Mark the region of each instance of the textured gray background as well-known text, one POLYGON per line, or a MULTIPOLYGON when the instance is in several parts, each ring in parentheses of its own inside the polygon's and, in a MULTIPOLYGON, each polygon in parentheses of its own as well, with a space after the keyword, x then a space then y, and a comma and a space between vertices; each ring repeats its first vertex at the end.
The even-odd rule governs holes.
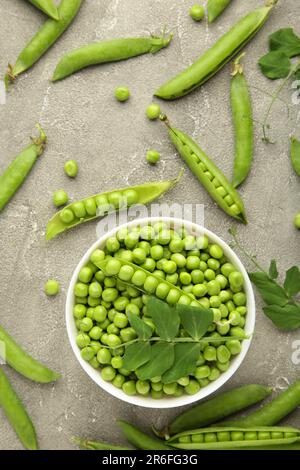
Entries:
MULTIPOLYGON (((123 417, 143 426, 150 422, 161 424, 178 412, 149 410, 128 405, 109 396, 88 378, 75 359, 67 338, 64 317, 65 294, 73 271, 79 260, 96 238, 95 225, 86 225, 49 243, 44 240, 45 225, 53 212, 51 197, 54 190, 63 188, 75 199, 105 190, 176 175, 182 164, 161 124, 148 122, 144 114, 153 91, 168 78, 192 62, 245 13, 262 4, 262 0, 235 0, 220 20, 210 27, 193 22, 188 15, 192 0, 85 0, 78 16, 68 31, 32 70, 20 77, 9 93, 6 106, 0 106, 0 135, 1 149, 0 170, 4 169, 14 156, 26 145, 36 122, 40 122, 48 133, 49 143, 47 150, 22 188, 0 216, 0 243, 1 265, 0 274, 1 324, 32 354, 63 374, 63 378, 55 385, 36 385, 5 368, 15 387, 22 397, 36 426, 41 449, 71 449, 70 437, 74 435, 103 438, 115 442, 122 441, 114 419, 123 417), (59 58, 70 49, 97 40, 157 32, 165 25, 175 33, 171 47, 152 57, 148 56, 87 70, 57 84, 50 84, 49 79, 59 58), (62 291, 57 298, 48 300, 43 293, 43 284, 50 277, 56 277, 61 281, 62 291), (76 181, 68 180, 63 171, 64 160, 74 158, 80 163, 80 173, 76 181), (126 84, 133 94, 130 102, 122 106, 114 100, 113 93, 115 86, 126 84), (145 161, 146 150, 153 147, 162 152, 162 162, 152 169, 145 161)), ((275 256, 282 271, 294 263, 299 264, 299 235, 293 227, 292 219, 300 204, 300 185, 291 168, 288 157, 288 134, 297 131, 297 114, 300 108, 292 105, 289 119, 283 104, 278 102, 272 114, 272 132, 278 143, 267 146, 261 141, 261 128, 257 123, 255 160, 252 173, 241 191, 248 212, 249 226, 239 228, 240 237, 246 247, 256 253, 263 265, 275 256)), ((227 175, 231 175, 234 144, 229 103, 230 66, 192 95, 173 103, 163 103, 163 108, 176 125, 195 137, 227 175)), ((279 333, 263 315, 258 298, 258 312, 257 325, 251 349, 243 365, 226 387, 255 381, 280 388, 299 377, 300 366, 292 365, 292 342, 299 338, 299 331, 293 334, 279 333)), ((257 60, 267 49, 267 35, 280 27, 293 26, 299 32, 300 3, 293 0, 282 0, 263 30, 247 48, 246 68, 254 100, 255 120, 261 120, 270 98, 260 90, 270 93, 278 85, 264 78, 257 67, 257 60)), ((0 0, 0 70, 4 71, 8 62, 13 62, 26 43, 44 20, 44 16, 22 0, 0 0)), ((233 222, 217 208, 190 172, 186 172, 179 186, 165 197, 166 202, 205 203, 206 226, 229 242, 228 229, 233 222)), ((20 449, 21 445, 0 411, 0 449, 20 449)), ((291 88, 287 87, 282 96, 291 105, 291 88)), ((299 424, 299 411, 289 422, 299 424)))

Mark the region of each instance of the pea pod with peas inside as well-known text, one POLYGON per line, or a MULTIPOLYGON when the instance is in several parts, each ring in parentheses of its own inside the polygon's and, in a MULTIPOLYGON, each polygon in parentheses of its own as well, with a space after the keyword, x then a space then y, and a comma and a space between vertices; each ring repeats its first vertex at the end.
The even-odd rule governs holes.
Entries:
POLYGON ((166 124, 169 130, 169 136, 182 158, 210 195, 223 211, 232 217, 246 224, 247 223, 244 205, 237 191, 229 182, 225 176, 221 171, 208 157, 203 151, 191 138, 181 131, 171 126, 166 116, 161 116, 161 118, 166 124))
POLYGON ((6 81, 13 81, 18 76, 33 66, 47 51, 58 39, 64 32, 72 22, 81 7, 82 0, 62 0, 58 8, 59 20, 56 20, 49 18, 26 46, 19 56, 14 66, 10 66, 6 77, 6 81))
POLYGON ((0 325, 0 341, 5 347, 4 351, 5 353, 5 359, 7 363, 14 369, 22 375, 27 378, 33 381, 41 383, 49 383, 57 380, 61 375, 47 368, 39 362, 34 359, 25 352, 4 329, 0 325))
POLYGON ((54 0, 28 0, 28 1, 51 18, 55 20, 59 19, 58 11, 56 6, 53 1, 54 0))
POLYGON ((176 435, 167 441, 169 445, 177 449, 192 450, 221 450, 240 449, 247 448, 247 449, 271 446, 289 445, 300 442, 300 430, 290 427, 264 427, 253 427, 245 429, 241 427, 228 427, 224 428, 220 427, 202 428, 184 432, 176 435))
POLYGON ((31 420, 20 399, 12 387, 3 370, 0 367, 0 405, 20 440, 26 449, 31 450, 37 450, 38 448, 37 440, 35 430, 31 420))
POLYGON ((38 124, 37 127, 41 135, 37 138, 32 139, 32 144, 23 150, 7 168, 1 176, 0 174, 0 211, 4 208, 23 183, 39 157, 43 154, 46 144, 47 138, 42 128, 38 124))
POLYGON ((172 34, 168 37, 160 36, 155 36, 131 38, 124 38, 105 41, 95 43, 84 46, 68 53, 61 59, 56 68, 53 76, 52 81, 56 81, 61 80, 89 66, 112 62, 121 61, 148 53, 154 54, 158 52, 169 45, 172 39, 172 34))
POLYGON ((208 0, 207 8, 208 16, 208 22, 211 23, 215 21, 223 12, 231 2, 233 0, 208 0))
POLYGON ((253 126, 252 105, 248 85, 244 73, 244 68, 240 61, 240 60, 244 55, 243 53, 234 63, 231 85, 231 103, 235 133, 235 152, 234 171, 232 184, 236 189, 246 179, 250 171, 253 157, 253 141, 254 143, 253 126))
POLYGON ((67 206, 62 210, 54 215, 47 225, 46 232, 46 239, 50 240, 59 234, 84 223, 107 215, 110 211, 122 209, 136 205, 147 204, 158 198, 177 184, 182 175, 182 170, 177 178, 172 180, 167 180, 147 183, 137 186, 124 188, 119 190, 98 194, 73 203, 67 206))
POLYGON ((277 0, 266 0, 266 6, 252 12, 243 18, 231 29, 222 37, 196 62, 181 73, 163 85, 155 92, 155 96, 167 100, 173 100, 179 98, 188 94, 206 82, 228 63, 256 34, 264 24, 268 18, 277 0))

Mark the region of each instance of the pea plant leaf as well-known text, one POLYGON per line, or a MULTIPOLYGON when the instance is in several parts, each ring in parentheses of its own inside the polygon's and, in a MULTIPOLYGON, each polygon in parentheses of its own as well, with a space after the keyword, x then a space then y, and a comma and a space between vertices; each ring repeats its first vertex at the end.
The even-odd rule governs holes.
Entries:
POLYGON ((135 371, 137 376, 141 380, 147 380, 157 376, 161 376, 173 365, 175 356, 174 351, 174 345, 170 343, 164 342, 162 341, 150 346, 150 357, 149 361, 135 371))
POLYGON ((151 297, 147 304, 147 308, 148 312, 152 319, 156 327, 157 332, 160 338, 163 340, 169 341, 173 339, 178 335, 180 323, 180 318, 175 308, 170 306, 165 302, 161 301, 155 297, 151 297))
POLYGON ((210 326, 212 325, 214 317, 211 309, 209 309, 198 307, 194 307, 187 305, 176 304, 176 309, 179 315, 181 322, 182 326, 191 337, 196 340, 200 340, 205 334, 210 326))
POLYGON ((279 51, 284 53, 287 57, 291 58, 300 55, 300 38, 297 36, 292 28, 284 28, 277 31, 269 36, 269 46, 271 51, 279 51))
POLYGON ((278 51, 272 51, 267 54, 261 58, 258 62, 262 72, 266 77, 273 80, 281 78, 286 78, 289 74, 291 70, 291 63, 290 58, 286 56, 284 52, 278 51))
POLYGON ((152 328, 148 325, 135 314, 129 312, 128 315, 127 314, 130 324, 137 334, 139 339, 143 340, 147 340, 151 338, 153 331, 152 333, 152 328))
POLYGON ((300 327, 300 305, 297 306, 288 304, 284 306, 274 305, 264 307, 264 312, 268 318, 270 318, 276 326, 280 329, 288 331, 296 329, 300 327))
POLYGON ((298 267, 296 266, 292 266, 286 273, 286 277, 284 283, 284 287, 289 297, 292 297, 296 295, 300 292, 300 272, 298 267))
POLYGON ((254 283, 265 303, 269 305, 277 305, 282 306, 286 305, 289 299, 283 287, 278 284, 265 273, 263 272, 257 272, 253 273, 249 273, 250 280, 254 283))
POLYGON ((279 274, 278 272, 276 260, 272 259, 274 260, 271 260, 269 271, 269 275, 272 280, 276 280, 278 278, 279 274))
POLYGON ((123 360, 123 367, 130 371, 134 371, 146 363, 150 360, 151 350, 150 343, 137 342, 133 344, 126 346, 125 350, 125 354, 123 360))
POLYGON ((175 346, 175 358, 173 366, 163 374, 162 378, 162 382, 168 384, 176 381, 183 377, 193 373, 195 371, 200 352, 200 344, 192 343, 176 343, 175 346))

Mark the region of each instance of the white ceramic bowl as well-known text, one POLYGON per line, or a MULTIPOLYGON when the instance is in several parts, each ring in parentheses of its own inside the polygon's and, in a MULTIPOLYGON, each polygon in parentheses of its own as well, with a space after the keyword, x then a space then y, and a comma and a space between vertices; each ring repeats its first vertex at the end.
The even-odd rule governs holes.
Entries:
POLYGON ((210 240, 222 247, 225 255, 231 263, 235 265, 242 274, 245 281, 244 287, 247 298, 247 304, 248 312, 246 318, 245 331, 249 336, 254 332, 255 322, 255 301, 252 286, 246 271, 242 263, 232 249, 221 239, 217 235, 202 227, 188 221, 166 217, 154 218, 138 219, 118 227, 108 233, 102 237, 90 247, 78 264, 72 277, 68 291, 66 305, 66 318, 67 330, 70 342, 75 355, 81 366, 86 372, 100 387, 113 396, 131 404, 151 408, 172 408, 187 405, 200 400, 212 394, 228 381, 235 373, 242 363, 248 351, 251 342, 251 338, 242 342, 242 349, 240 354, 232 359, 229 369, 225 372, 216 380, 201 390, 196 394, 191 396, 187 395, 176 397, 165 398, 157 400, 150 397, 137 396, 128 396, 121 390, 115 387, 110 383, 102 380, 99 370, 95 370, 90 364, 82 359, 79 348, 76 343, 77 330, 73 316, 74 296, 74 287, 77 281, 80 270, 89 260, 90 256, 95 249, 104 247, 107 239, 115 234, 121 228, 127 227, 131 228, 137 225, 146 225, 161 220, 176 227, 183 225, 189 232, 197 235, 206 234, 210 240))

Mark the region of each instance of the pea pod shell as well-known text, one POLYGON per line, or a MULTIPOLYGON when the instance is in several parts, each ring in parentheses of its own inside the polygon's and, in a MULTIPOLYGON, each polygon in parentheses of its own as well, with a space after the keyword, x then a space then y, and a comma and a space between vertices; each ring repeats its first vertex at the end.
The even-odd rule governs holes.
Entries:
POLYGON ((57 21, 49 18, 31 40, 25 47, 18 57, 16 62, 10 73, 11 78, 13 79, 27 70, 38 61, 57 40, 61 36, 71 23, 77 14, 82 3, 82 0, 62 0, 58 8, 59 20, 57 21))
POLYGON ((80 70, 92 65, 97 65, 110 62, 120 61, 148 53, 157 53, 163 48, 168 46, 172 38, 156 37, 151 36, 143 38, 124 38, 90 44, 70 52, 65 55, 60 61, 55 69, 52 81, 57 81, 67 77, 80 70))
POLYGON ((117 423, 121 429, 128 442, 138 449, 145 450, 172 450, 172 448, 168 446, 162 441, 154 437, 148 435, 144 433, 136 427, 128 422, 119 420, 117 423))
POLYGON ((259 426, 270 426, 275 425, 297 408, 300 404, 300 379, 294 383, 286 390, 258 410, 250 414, 244 418, 238 419, 234 421, 221 423, 225 426, 239 426, 245 428, 259 426))
POLYGON ((41 383, 47 383, 55 381, 60 377, 60 375, 47 368, 27 354, 0 325, 0 342, 3 342, 5 346, 5 359, 8 364, 18 372, 25 377, 33 381, 41 383))
POLYGON ((247 428, 247 431, 252 432, 288 432, 294 433, 298 436, 275 439, 253 440, 219 442, 203 443, 181 443, 176 441, 181 437, 186 436, 190 436, 198 434, 206 434, 222 432, 233 432, 240 431, 245 432, 245 429, 240 427, 215 427, 203 429, 203 428, 193 430, 178 434, 172 437, 168 442, 168 444, 178 449, 191 450, 228 450, 237 448, 239 449, 246 448, 248 449, 253 447, 257 448, 261 447, 287 445, 300 442, 300 430, 290 427, 272 427, 262 426, 260 427, 255 427, 247 428))
MULTIPOLYGON (((176 185, 182 176, 182 171, 176 179, 156 182, 146 183, 145 184, 133 187, 128 187, 114 191, 115 192, 121 192, 129 190, 137 191, 138 199, 134 204, 147 204, 158 198, 176 185)), ((50 240, 59 234, 64 232, 74 227, 98 218, 105 214, 91 216, 87 216, 84 218, 76 218, 69 226, 63 223, 60 218, 61 211, 57 212, 47 224, 46 233, 46 239, 50 240)), ((89 199, 95 199, 100 196, 108 196, 113 192, 107 192, 92 196, 81 201, 83 203, 89 199)), ((64 208, 67 209, 72 207, 72 203, 64 208)))
POLYGON ((36 125, 40 132, 40 136, 38 139, 34 139, 34 143, 29 146, 21 152, 7 168, 0 177, 0 211, 4 208, 16 192, 24 182, 39 156, 43 153, 46 143, 47 138, 41 127, 36 125))
POLYGON ((74 443, 78 445, 81 449, 92 450, 118 450, 116 451, 123 450, 129 450, 127 451, 133 450, 132 448, 119 446, 99 441, 83 440, 75 438, 76 439, 73 439, 74 443))
POLYGON ((208 18, 208 22, 211 23, 215 21, 222 13, 225 9, 231 2, 233 0, 208 0, 207 6, 208 18))
POLYGON ((178 129, 170 128, 169 131, 169 135, 180 155, 203 186, 214 200, 227 214, 243 223, 247 223, 245 212, 244 205, 238 193, 229 182, 225 176, 220 170, 208 157, 198 145, 188 136, 178 129), (217 192, 215 187, 200 166, 202 162, 209 172, 216 178, 233 200, 239 210, 238 214, 233 214, 230 208, 221 195, 217 192))
POLYGON ((242 386, 221 394, 182 413, 168 426, 167 431, 164 435, 172 435, 191 429, 207 426, 227 417, 261 401, 272 393, 272 389, 261 385, 253 384, 242 386))
POLYGON ((57 8, 53 1, 54 0, 27 0, 51 18, 55 20, 59 20, 59 16, 57 8))
POLYGON ((235 134, 235 155, 233 179, 232 184, 236 188, 245 181, 251 169, 253 157, 254 138, 253 131, 253 118, 251 98, 246 78, 244 74, 243 67, 238 61, 236 61, 231 82, 231 104, 235 134))
POLYGON ((188 94, 200 86, 212 77, 221 69, 252 39, 265 23, 269 16, 277 0, 272 0, 270 5, 259 9, 249 14, 238 22, 235 26, 215 43, 201 58, 188 68, 165 84, 155 92, 155 96, 167 100, 173 100, 179 98, 188 94))
POLYGON ((16 433, 18 437, 26 449, 31 450, 37 450, 38 447, 35 430, 31 420, 20 399, 12 387, 3 370, 0 367, 0 405, 3 409, 9 421, 16 433))
POLYGON ((292 136, 291 139, 291 145, 290 152, 292 165, 294 170, 299 177, 300 177, 300 141, 296 139, 296 138, 292 136))

